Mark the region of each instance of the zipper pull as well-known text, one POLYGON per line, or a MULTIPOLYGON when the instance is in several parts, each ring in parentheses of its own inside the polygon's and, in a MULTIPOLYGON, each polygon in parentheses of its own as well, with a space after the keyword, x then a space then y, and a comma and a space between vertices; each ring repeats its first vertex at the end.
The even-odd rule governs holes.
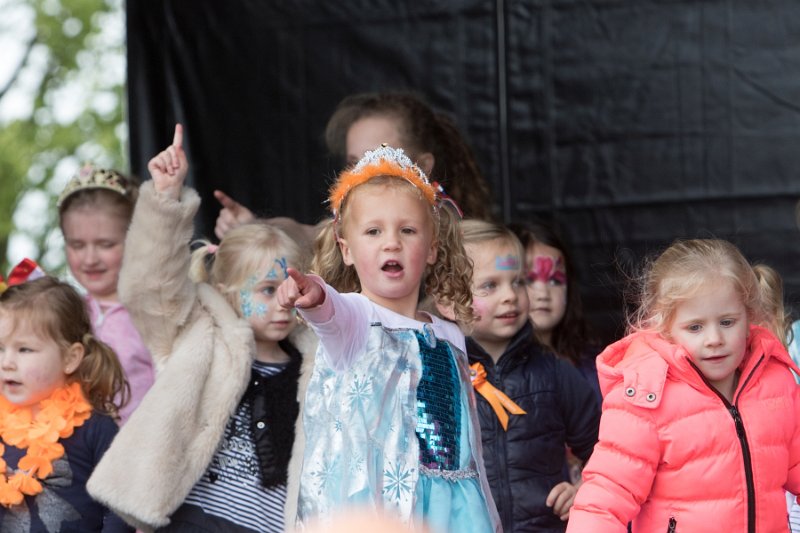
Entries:
POLYGON ((740 439, 744 437, 744 431, 743 422, 739 412, 736 406, 732 405, 729 409, 729 411, 734 421, 736 429, 737 435, 740 439))
POLYGON ((674 517, 670 517, 668 524, 668 528, 667 533, 675 533, 676 531, 677 521, 674 517))

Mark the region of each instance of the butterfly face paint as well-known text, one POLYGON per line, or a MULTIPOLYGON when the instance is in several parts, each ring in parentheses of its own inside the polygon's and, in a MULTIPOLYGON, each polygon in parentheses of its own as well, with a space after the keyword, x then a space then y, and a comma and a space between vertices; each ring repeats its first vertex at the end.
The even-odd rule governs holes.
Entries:
POLYGON ((532 268, 526 275, 526 280, 531 284, 537 281, 547 284, 552 284, 565 285, 567 281, 566 273, 564 272, 561 258, 556 259, 548 256, 535 256, 532 268))

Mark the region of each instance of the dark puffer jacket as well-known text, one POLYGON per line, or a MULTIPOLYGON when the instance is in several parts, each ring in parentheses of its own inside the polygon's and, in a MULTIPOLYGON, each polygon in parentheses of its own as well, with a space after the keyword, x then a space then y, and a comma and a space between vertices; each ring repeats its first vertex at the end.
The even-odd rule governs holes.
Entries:
POLYGON ((514 337, 495 365, 491 357, 471 338, 466 339, 470 364, 478 362, 484 366, 488 381, 526 411, 526 415, 510 415, 508 430, 504 430, 491 406, 480 394, 476 394, 487 478, 506 533, 533 532, 562 532, 566 526, 544 502, 553 486, 564 481, 565 446, 569 446, 577 457, 585 461, 589 458, 598 436, 600 407, 592 388, 574 366, 551 353, 535 340, 532 326, 529 322, 514 337))

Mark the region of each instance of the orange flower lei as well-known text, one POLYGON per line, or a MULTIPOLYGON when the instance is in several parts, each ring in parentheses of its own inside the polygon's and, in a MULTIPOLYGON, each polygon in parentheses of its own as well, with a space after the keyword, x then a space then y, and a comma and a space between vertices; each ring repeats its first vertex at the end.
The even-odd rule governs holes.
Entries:
MULTIPOLYGON (((27 452, 19 461, 18 466, 19 470, 9 476, 6 462, 0 457, 0 504, 7 506, 16 505, 22 502, 24 495, 35 495, 43 491, 40 481, 53 472, 52 462, 64 455, 64 447, 57 441, 72 435, 74 428, 81 426, 91 415, 92 406, 85 400, 79 383, 74 383, 53 392, 49 398, 40 402, 38 413, 33 417, 30 407, 18 407, 0 395, 0 438, 3 443, 23 449, 27 447, 27 452)), ((0 443, 0 455, 5 454, 5 447, 0 443)))

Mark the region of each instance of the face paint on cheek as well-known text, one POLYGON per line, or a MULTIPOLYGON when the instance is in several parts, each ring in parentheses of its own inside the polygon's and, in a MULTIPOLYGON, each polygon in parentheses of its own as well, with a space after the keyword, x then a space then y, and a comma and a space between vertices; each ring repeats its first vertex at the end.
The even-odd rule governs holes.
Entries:
POLYGON ((247 279, 244 286, 239 290, 240 300, 240 309, 244 318, 251 318, 255 310, 253 299, 253 289, 258 281, 257 276, 253 275, 247 279))
POLYGON ((562 262, 560 258, 555 261, 552 257, 546 256, 536 256, 534 260, 533 268, 527 273, 526 277, 527 281, 531 282, 540 281, 547 284, 551 281, 555 281, 561 284, 566 284, 567 279, 566 275, 560 268, 562 262))
POLYGON ((496 257, 495 262, 495 266, 496 270, 508 271, 509 270, 518 270, 520 267, 520 261, 518 257, 513 255, 508 255, 506 256, 502 256, 496 257))
POLYGON ((482 317, 485 315, 486 307, 485 303, 480 299, 473 298, 472 308, 477 322, 481 321, 482 317))

